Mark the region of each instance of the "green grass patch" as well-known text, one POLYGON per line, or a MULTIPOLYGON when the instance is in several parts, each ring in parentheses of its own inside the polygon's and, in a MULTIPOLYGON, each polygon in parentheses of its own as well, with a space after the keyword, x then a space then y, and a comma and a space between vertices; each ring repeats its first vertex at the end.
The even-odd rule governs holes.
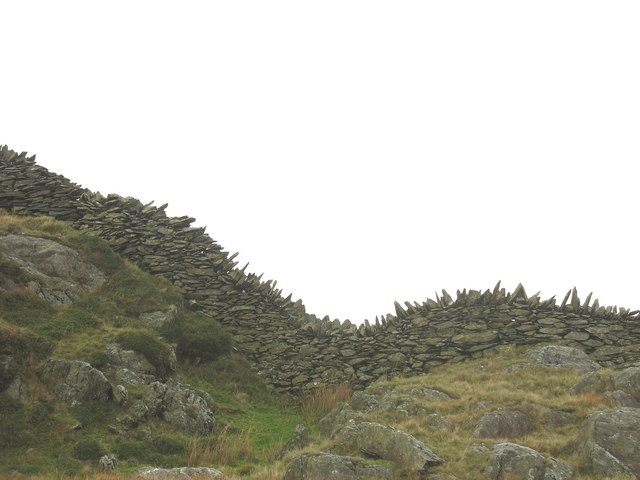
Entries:
POLYGON ((195 315, 187 315, 183 314, 174 321, 164 326, 161 333, 169 341, 176 344, 176 353, 181 359, 200 362, 209 362, 214 361, 227 354, 231 351, 232 343, 232 336, 224 330, 218 322, 211 318, 195 315))
POLYGON ((147 360, 155 367, 160 374, 164 374, 170 371, 171 350, 169 346, 164 343, 156 336, 148 331, 140 329, 136 330, 131 329, 119 332, 116 336, 116 341, 126 350, 132 350, 144 355, 147 360))

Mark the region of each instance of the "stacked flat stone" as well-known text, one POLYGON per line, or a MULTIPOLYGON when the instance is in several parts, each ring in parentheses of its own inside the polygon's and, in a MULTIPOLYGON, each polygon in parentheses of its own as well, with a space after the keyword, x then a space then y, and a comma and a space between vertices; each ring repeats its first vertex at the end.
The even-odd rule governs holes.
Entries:
POLYGON ((397 373, 408 375, 424 373, 436 365, 478 356, 500 344, 525 345, 546 342, 557 342, 582 349, 605 366, 628 365, 640 359, 640 337, 639 312, 615 307, 601 307, 597 299, 591 304, 591 294, 582 302, 576 290, 570 290, 558 306, 554 297, 543 302, 538 294, 529 297, 520 284, 512 294, 497 285, 493 290, 457 292, 456 299, 446 292, 422 303, 395 303, 395 312, 357 326, 347 320, 343 322, 306 313, 302 302, 283 297, 275 283, 238 268, 234 258, 205 233, 204 229, 191 227, 192 217, 167 217, 165 206, 144 205, 137 199, 110 194, 106 197, 83 188, 35 163, 35 158, 14 152, 0 146, 0 208, 12 214, 46 216, 70 222, 75 228, 83 229, 106 240, 115 250, 147 272, 165 277, 182 290, 190 307, 216 319, 233 335, 238 349, 251 361, 256 371, 279 390, 294 392, 318 385, 346 382, 360 388, 381 377, 397 373))

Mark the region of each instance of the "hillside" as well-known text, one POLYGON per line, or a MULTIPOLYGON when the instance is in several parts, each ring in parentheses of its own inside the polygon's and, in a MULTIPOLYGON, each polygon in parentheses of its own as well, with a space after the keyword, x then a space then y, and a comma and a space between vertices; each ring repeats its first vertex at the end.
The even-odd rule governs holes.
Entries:
POLYGON ((216 468, 230 478, 249 478, 253 480, 343 478, 421 478, 445 480, 584 480, 598 478, 637 478, 640 456, 640 367, 631 367, 621 371, 606 370, 573 349, 529 354, 530 347, 501 346, 483 358, 434 367, 428 375, 382 379, 351 396, 348 387, 321 387, 296 399, 278 393, 255 374, 242 356, 234 352, 232 338, 212 319, 190 310, 180 291, 163 278, 150 276, 115 254, 105 241, 48 218, 20 217, 0 214, 0 475, 7 477, 84 478, 99 475, 102 455, 116 455, 118 476, 133 474, 142 466, 170 468, 203 466, 216 468), (296 432, 278 461, 275 457, 296 432), (303 421, 308 428, 294 428, 303 421), (617 423, 607 418, 618 414, 617 423))
POLYGON ((231 256, 188 217, 167 217, 164 208, 111 194, 107 196, 85 189, 35 163, 35 159, 0 147, 0 474, 8 477, 87 478, 106 470, 109 478, 134 474, 152 478, 186 478, 194 475, 262 480, 378 479, 491 480, 555 480, 640 477, 640 311, 600 305, 590 294, 582 300, 574 288, 560 301, 527 294, 521 284, 511 293, 497 285, 493 290, 448 292, 422 303, 396 303, 395 312, 358 325, 308 314, 301 301, 282 296, 275 283, 238 267, 231 256), (219 470, 161 470, 157 469, 211 467, 219 470))
POLYGON ((0 214, 0 325, 0 396, 2 414, 0 429, 0 474, 74 475, 95 470, 100 455, 114 452, 120 460, 118 471, 128 473, 143 464, 172 467, 219 461, 221 457, 230 468, 239 461, 249 471, 253 462, 271 458, 301 418, 288 398, 278 395, 250 370, 247 360, 232 351, 231 337, 213 320, 189 311, 181 293, 166 280, 146 274, 113 252, 104 240, 72 230, 61 222, 43 218, 14 217, 0 214), (172 404, 153 411, 140 412, 150 405, 148 387, 151 383, 160 388, 171 385, 172 404), (222 442, 228 444, 221 452, 210 447, 222 442), (87 362, 94 368, 84 367, 76 361, 87 362))

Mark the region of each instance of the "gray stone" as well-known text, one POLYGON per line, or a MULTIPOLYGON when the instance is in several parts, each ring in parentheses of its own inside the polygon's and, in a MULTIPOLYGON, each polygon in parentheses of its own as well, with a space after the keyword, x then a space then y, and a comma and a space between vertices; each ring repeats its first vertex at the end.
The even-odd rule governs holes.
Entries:
POLYGON ((213 433, 215 429, 215 419, 205 396, 176 381, 171 381, 164 384, 156 382, 149 385, 144 392, 139 418, 150 416, 158 417, 180 429, 185 433, 196 436, 207 436, 213 433), (148 411, 143 411, 145 406, 148 411))
POLYGON ((106 346, 106 355, 109 362, 112 366, 129 370, 137 374, 143 374, 154 375, 156 372, 156 368, 147 360, 145 356, 137 352, 129 350, 125 350, 118 344, 113 343, 106 346))
POLYGON ((605 392, 604 397, 608 404, 619 407, 625 407, 640 408, 640 401, 635 397, 623 391, 619 390, 605 392))
POLYGON ((306 447, 309 443, 309 432, 307 428, 302 424, 298 424, 295 429, 293 437, 285 444, 276 457, 276 460, 279 460, 289 453, 296 450, 300 450, 306 447))
POLYGON ((53 387, 56 394, 60 399, 67 402, 91 400, 107 402, 112 400, 113 396, 113 388, 102 372, 92 367, 89 363, 78 361, 72 361, 50 358, 47 362, 41 374, 43 381, 53 387))
POLYGON ((567 391, 573 395, 577 395, 589 393, 603 392, 613 386, 612 381, 609 377, 603 377, 600 372, 591 372, 586 374, 574 385, 567 391))
POLYGON ((330 438, 334 438, 346 426, 358 424, 366 419, 362 413, 354 411, 352 407, 347 403, 343 402, 339 402, 334 409, 319 421, 318 425, 320 433, 324 436, 330 438))
MULTIPOLYGON (((9 234, 0 236, 0 255, 11 261, 18 266, 25 277, 29 279, 26 286, 40 297, 54 305, 70 304, 84 294, 94 290, 103 284, 105 280, 104 274, 94 266, 80 260, 77 252, 52 240, 24 235, 9 234)), ((0 287, 6 286, 6 279, 0 278, 0 287)))
POLYGON ((582 372, 589 372, 597 370, 602 367, 595 362, 590 360, 584 352, 575 348, 564 346, 553 345, 549 346, 540 347, 527 351, 525 354, 541 365, 562 369, 570 369, 582 372))
POLYGON ((392 471, 383 466, 372 465, 365 463, 362 459, 346 456, 340 456, 328 454, 317 454, 315 455, 302 455, 295 458, 290 462, 285 473, 284 480, 392 480, 394 477, 392 471))
POLYGON ((484 472, 485 476, 492 480, 569 480, 573 477, 574 471, 573 467, 565 462, 550 457, 546 458, 533 449, 512 443, 502 443, 494 446, 493 454, 490 459, 490 465, 484 472))
POLYGON ((166 469, 153 467, 142 467, 137 471, 135 475, 142 478, 152 480, 185 480, 194 478, 199 479, 205 479, 209 478, 222 480, 228 478, 221 472, 213 468, 201 467, 183 467, 170 469, 166 469))
POLYGON ((623 370, 614 377, 613 382, 613 389, 622 391, 640 400, 640 367, 636 366, 637 367, 631 367, 623 370))
POLYGON ((124 407, 128 404, 129 397, 128 392, 124 386, 120 385, 117 385, 112 388, 113 401, 117 404, 124 407))
POLYGON ((394 462, 401 468, 416 472, 426 472, 428 468, 443 464, 444 460, 431 451, 424 443, 403 431, 376 423, 364 422, 359 425, 359 432, 357 438, 357 446, 366 454, 394 462))
POLYGON ((640 408, 622 408, 600 411, 588 416, 578 436, 577 450, 584 463, 590 467, 596 475, 608 476, 621 475, 631 475, 640 476, 640 408))
POLYGON ((158 311, 145 313, 139 316, 139 321, 146 327, 155 329, 159 329, 176 318, 178 313, 178 309, 175 305, 171 305, 166 311, 158 311))
POLYGON ((13 380, 6 389, 4 393, 12 399, 16 401, 24 402, 28 401, 29 397, 27 387, 27 385, 20 375, 13 379, 13 380))
POLYGON ((528 416, 521 412, 504 408, 500 408, 482 416, 473 434, 477 438, 514 438, 527 435, 533 431, 533 426, 528 416))
POLYGON ((425 423, 427 427, 433 430, 444 432, 452 432, 455 430, 455 426, 452 422, 448 421, 439 415, 437 414, 429 414, 426 419, 425 423))
POLYGON ((112 472, 116 469, 118 462, 116 455, 103 455, 99 460, 99 467, 101 471, 106 472, 112 472))

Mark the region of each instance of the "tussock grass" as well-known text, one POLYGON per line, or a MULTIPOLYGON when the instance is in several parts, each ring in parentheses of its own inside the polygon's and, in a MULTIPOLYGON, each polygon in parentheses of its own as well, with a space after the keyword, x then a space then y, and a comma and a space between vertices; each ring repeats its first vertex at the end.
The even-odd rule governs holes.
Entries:
POLYGON ((322 385, 304 392, 300 398, 300 407, 302 414, 306 421, 310 421, 317 420, 331 411, 338 403, 347 401, 351 398, 352 390, 348 384, 341 384, 339 385, 322 385))
POLYGON ((217 435, 207 438, 189 440, 186 449, 187 464, 191 467, 200 466, 206 466, 211 464, 220 465, 234 465, 241 461, 250 462, 254 461, 256 457, 253 447, 253 440, 255 436, 255 432, 248 430, 233 433, 229 427, 225 427, 217 435))

